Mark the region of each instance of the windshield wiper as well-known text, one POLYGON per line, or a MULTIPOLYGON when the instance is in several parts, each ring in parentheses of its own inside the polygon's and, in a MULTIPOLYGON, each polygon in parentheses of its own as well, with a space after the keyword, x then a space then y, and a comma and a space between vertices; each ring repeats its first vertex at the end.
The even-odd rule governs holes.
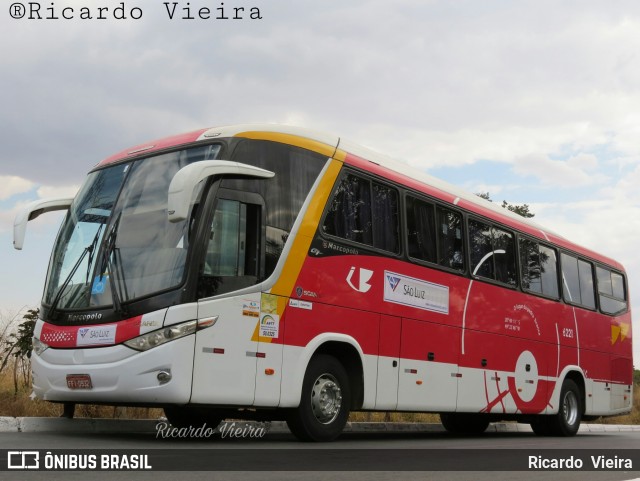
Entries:
MULTIPOLYGON (((105 224, 100 224, 100 225, 90 245, 84 248, 82 253, 58 290, 53 300, 49 309, 49 318, 53 319, 56 314, 57 306, 63 294, 81 263, 85 256, 89 253, 89 258, 87 272, 87 276, 89 275, 91 264, 93 257, 94 251, 103 228, 105 224)), ((88 281, 88 278, 85 282, 85 285, 88 281)))
POLYGON ((100 271, 102 276, 108 269, 109 275, 109 283, 111 290, 112 301, 114 311, 121 316, 127 316, 127 311, 122 307, 121 294, 121 288, 124 292, 125 298, 127 298, 126 286, 126 282, 121 275, 121 272, 117 257, 118 249, 115 247, 116 243, 119 224, 122 213, 119 213, 111 228, 107 237, 104 242, 102 263, 100 271))

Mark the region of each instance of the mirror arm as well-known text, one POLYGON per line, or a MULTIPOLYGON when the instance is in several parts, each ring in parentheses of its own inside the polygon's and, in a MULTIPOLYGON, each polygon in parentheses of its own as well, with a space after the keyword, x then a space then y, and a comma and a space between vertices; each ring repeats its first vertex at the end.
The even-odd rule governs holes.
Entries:
POLYGON ((14 220, 13 241, 14 249, 21 250, 23 246, 26 232, 26 227, 28 222, 36 218, 42 214, 49 212, 61 210, 68 210, 74 198, 58 198, 56 199, 41 199, 33 202, 24 207, 16 216, 14 220))

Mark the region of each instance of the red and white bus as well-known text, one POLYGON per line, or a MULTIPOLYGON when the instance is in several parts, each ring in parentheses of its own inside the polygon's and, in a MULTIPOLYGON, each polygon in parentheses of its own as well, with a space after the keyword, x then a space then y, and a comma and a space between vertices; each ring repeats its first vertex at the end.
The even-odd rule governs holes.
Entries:
POLYGON ((513 420, 530 423, 538 435, 574 435, 582 419, 628 413, 632 404, 632 333, 627 281, 622 264, 577 245, 535 223, 409 167, 332 136, 294 128, 274 126, 239 125, 201 130, 148 143, 118 153, 95 166, 75 198, 35 202, 15 219, 14 247, 22 248, 27 221, 50 210, 68 210, 53 249, 34 339, 34 395, 50 402, 161 406, 174 426, 217 424, 224 418, 285 419, 298 439, 319 441, 339 436, 351 410, 438 412, 447 431, 482 433, 492 420, 513 420))

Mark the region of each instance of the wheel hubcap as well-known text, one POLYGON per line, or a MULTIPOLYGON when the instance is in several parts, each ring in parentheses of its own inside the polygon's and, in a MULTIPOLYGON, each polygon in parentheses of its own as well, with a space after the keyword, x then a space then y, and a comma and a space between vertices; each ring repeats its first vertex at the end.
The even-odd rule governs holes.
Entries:
POLYGON ((311 405, 313 414, 318 421, 323 424, 329 424, 334 421, 340 412, 342 401, 342 394, 340 386, 333 375, 326 373, 318 377, 314 383, 311 394, 311 405))
POLYGON ((563 415, 567 425, 571 426, 575 424, 577 420, 578 416, 578 400, 575 393, 571 391, 566 393, 563 402, 563 415))

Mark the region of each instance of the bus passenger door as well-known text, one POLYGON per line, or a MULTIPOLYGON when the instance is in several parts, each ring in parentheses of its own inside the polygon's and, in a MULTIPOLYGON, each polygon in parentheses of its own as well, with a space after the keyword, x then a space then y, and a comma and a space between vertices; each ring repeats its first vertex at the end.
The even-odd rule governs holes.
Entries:
POLYGON ((284 318, 284 313, 287 302, 287 298, 265 293, 262 293, 261 298, 259 320, 256 324, 253 339, 258 339, 257 364, 255 383, 255 406, 277 407, 280 402, 283 356, 283 344, 285 323, 284 318))
POLYGON ((254 312, 246 310, 246 306, 259 306, 260 293, 241 297, 215 300, 203 300, 198 303, 198 317, 199 321, 218 318, 213 326, 197 332, 194 360, 194 370, 191 403, 211 404, 250 405, 254 403, 256 370, 258 343, 252 337, 258 318, 244 313, 254 312))
POLYGON ((395 410, 398 403, 398 387, 400 364, 400 344, 401 322, 401 318, 385 315, 380 316, 380 327, 378 353, 376 401, 375 406, 375 410, 395 410))
POLYGON ((215 325, 196 333, 196 347, 194 363, 194 374, 191 403, 252 405, 255 399, 257 362, 260 356, 256 331, 260 318, 261 292, 255 292, 221 298, 215 296, 232 293, 238 290, 256 285, 264 272, 264 202, 258 194, 244 192, 236 192, 220 188, 211 219, 204 227, 205 249, 197 287, 198 319, 215 319, 215 325))

